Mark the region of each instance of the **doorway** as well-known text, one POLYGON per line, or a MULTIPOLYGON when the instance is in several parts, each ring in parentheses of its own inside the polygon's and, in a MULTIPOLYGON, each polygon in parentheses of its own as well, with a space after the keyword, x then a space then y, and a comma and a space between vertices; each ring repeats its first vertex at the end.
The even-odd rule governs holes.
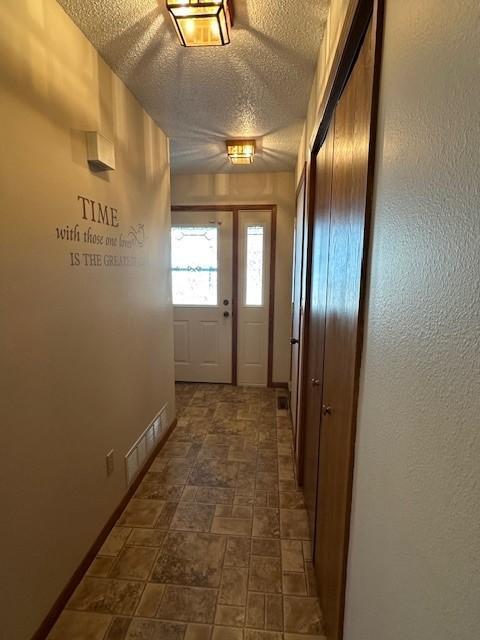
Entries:
POLYGON ((172 293, 174 313, 174 342, 175 376, 177 382, 216 383, 263 387, 272 386, 273 355, 276 212, 276 205, 212 206, 172 206, 172 293))

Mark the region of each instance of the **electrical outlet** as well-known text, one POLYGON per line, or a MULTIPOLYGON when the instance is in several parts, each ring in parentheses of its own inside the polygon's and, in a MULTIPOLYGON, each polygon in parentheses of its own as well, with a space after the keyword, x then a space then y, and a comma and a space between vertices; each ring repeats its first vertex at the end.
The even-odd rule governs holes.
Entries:
POLYGON ((107 476, 109 476, 113 473, 114 469, 114 450, 112 449, 106 456, 106 466, 107 476))

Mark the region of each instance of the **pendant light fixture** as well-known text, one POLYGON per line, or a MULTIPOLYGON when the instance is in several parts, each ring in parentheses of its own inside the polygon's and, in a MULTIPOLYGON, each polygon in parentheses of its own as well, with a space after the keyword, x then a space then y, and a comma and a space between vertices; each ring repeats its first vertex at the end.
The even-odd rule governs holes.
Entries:
POLYGON ((230 34, 233 21, 233 0, 166 0, 166 5, 174 24, 182 46, 190 47, 201 46, 222 46, 230 43, 230 34))
POLYGON ((232 165, 248 165, 253 163, 256 149, 256 144, 255 140, 229 140, 226 142, 227 154, 232 165))

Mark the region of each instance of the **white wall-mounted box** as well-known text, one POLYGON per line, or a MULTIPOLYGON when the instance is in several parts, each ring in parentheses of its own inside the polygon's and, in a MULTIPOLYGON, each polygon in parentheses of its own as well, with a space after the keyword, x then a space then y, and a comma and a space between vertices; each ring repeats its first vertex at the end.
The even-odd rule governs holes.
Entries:
POLYGON ((90 167, 96 170, 115 170, 115 151, 113 142, 98 132, 92 131, 86 132, 87 146, 87 159, 90 167))

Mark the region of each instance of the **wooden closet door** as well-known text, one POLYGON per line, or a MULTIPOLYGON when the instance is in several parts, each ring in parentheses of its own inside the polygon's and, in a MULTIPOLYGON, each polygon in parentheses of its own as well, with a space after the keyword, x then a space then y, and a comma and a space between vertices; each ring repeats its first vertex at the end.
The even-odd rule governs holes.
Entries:
POLYGON ((322 398, 323 368, 323 355, 324 349, 328 259, 333 151, 333 131, 329 131, 324 144, 317 155, 315 163, 315 198, 313 219, 311 225, 310 281, 309 286, 307 344, 306 351, 305 376, 303 382, 304 395, 303 450, 303 488, 312 534, 314 533, 316 512, 320 422, 322 398))
POLYGON ((328 640, 341 638, 343 629, 344 597, 348 543, 356 414, 360 335, 359 323, 365 240, 369 159, 373 80, 373 54, 372 31, 370 26, 350 77, 335 111, 334 122, 334 142, 329 257, 327 286, 322 409, 316 519, 315 564, 328 640))

